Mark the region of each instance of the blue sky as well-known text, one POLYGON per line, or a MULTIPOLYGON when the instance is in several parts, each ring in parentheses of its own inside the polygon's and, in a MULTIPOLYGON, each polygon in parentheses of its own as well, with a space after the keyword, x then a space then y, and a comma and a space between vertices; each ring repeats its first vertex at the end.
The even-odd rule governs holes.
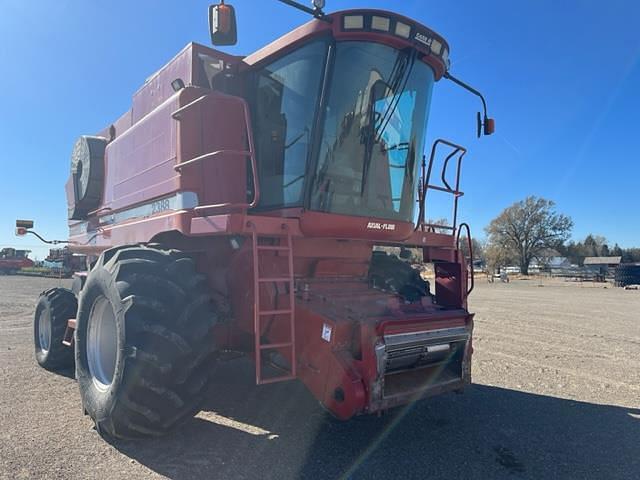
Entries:
MULTIPOLYGON (((461 218, 470 222, 475 234, 482 237, 484 226, 506 206, 531 194, 552 198, 560 211, 574 218, 574 239, 592 232, 626 247, 640 246, 640 99, 640 3, 629 1, 476 1, 436 2, 428 1, 328 0, 328 11, 351 7, 384 7, 414 18, 442 34, 451 44, 452 73, 481 90, 488 98, 490 114, 496 118, 497 134, 476 141, 473 133, 478 100, 444 80, 435 85, 426 143, 443 136, 470 147, 463 174, 461 218)), ((64 191, 72 145, 77 135, 95 133, 128 109, 132 93, 155 71, 190 41, 208 44, 206 1, 175 2, 151 0, 97 2, 76 0, 3 0, 0 18, 0 193, 0 244, 30 247, 40 258, 47 251, 32 238, 18 239, 12 235, 15 217, 35 219, 38 230, 50 237, 66 237, 66 207, 64 191)), ((234 0, 239 22, 239 43, 226 51, 246 55, 308 20, 306 15, 272 0, 234 0)))

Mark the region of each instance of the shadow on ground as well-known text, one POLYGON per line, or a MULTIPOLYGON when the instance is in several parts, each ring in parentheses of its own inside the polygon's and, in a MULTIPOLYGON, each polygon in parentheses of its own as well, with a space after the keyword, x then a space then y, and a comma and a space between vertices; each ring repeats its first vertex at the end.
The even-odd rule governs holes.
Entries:
POLYGON ((341 423, 331 420, 300 383, 294 382, 257 387, 251 384, 252 369, 246 360, 236 360, 215 372, 220 387, 213 387, 205 411, 168 437, 144 442, 113 442, 118 450, 151 469, 172 479, 201 478, 308 478, 312 479, 349 478, 420 478, 640 478, 640 410, 586 403, 476 384, 461 395, 448 395, 424 401, 381 417, 368 416, 341 423))
POLYGON ((75 367, 69 367, 71 368, 66 368, 59 370, 52 371, 53 374, 56 375, 70 379, 75 380, 75 367))

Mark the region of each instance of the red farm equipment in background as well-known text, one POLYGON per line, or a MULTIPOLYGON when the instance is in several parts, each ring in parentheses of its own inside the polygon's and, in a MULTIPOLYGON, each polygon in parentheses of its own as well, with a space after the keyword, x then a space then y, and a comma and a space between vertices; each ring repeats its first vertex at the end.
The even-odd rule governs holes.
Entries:
MULTIPOLYGON (((73 148, 70 177, 66 189, 69 211, 69 250, 87 255, 90 269, 79 274, 73 291, 57 288, 43 293, 36 309, 34 328, 36 358, 48 370, 75 365, 84 409, 102 433, 125 438, 162 434, 197 411, 206 394, 213 362, 222 350, 243 352, 255 359, 256 384, 298 379, 338 419, 379 412, 432 395, 461 390, 470 382, 473 318, 466 305, 474 277, 459 247, 461 230, 470 242, 469 227, 456 219, 464 147, 437 139, 427 159, 422 155, 432 87, 444 77, 482 98, 484 113, 478 116, 478 133, 491 134, 494 127, 481 94, 449 74, 449 45, 440 35, 413 20, 391 12, 364 9, 325 14, 319 5, 312 9, 287 1, 315 18, 246 58, 190 43, 133 95, 132 108, 96 135, 80 137, 73 148), (428 225, 428 192, 435 190, 451 194, 454 207, 451 225, 428 225), (427 282, 405 260, 410 250, 434 268, 434 278, 427 282), (441 151, 446 148, 441 175, 432 172, 441 151)), ((211 39, 217 46, 236 43, 235 11, 229 4, 210 7, 211 39)))
POLYGON ((14 274, 18 272, 23 268, 34 267, 34 262, 28 258, 29 250, 17 250, 13 248, 4 248, 0 250, 0 274, 14 274))

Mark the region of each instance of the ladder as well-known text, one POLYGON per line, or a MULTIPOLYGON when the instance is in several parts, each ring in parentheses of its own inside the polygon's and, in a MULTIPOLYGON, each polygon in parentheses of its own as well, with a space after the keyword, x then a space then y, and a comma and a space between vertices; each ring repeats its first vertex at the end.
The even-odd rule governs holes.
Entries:
POLYGON ((296 378, 295 320, 295 305, 292 242, 292 237, 287 225, 282 224, 282 235, 260 235, 252 228, 253 274, 254 286, 254 325, 256 384, 265 384, 288 380, 296 378), (260 294, 262 287, 270 283, 284 283, 288 289, 289 306, 287 308, 266 310, 261 307, 260 294), (284 350, 290 353, 290 370, 287 374, 264 377, 262 366, 262 355, 270 350, 284 350), (287 317, 289 326, 289 338, 284 341, 276 343, 263 343, 261 334, 264 319, 272 316, 287 317), (287 272, 272 273, 268 276, 263 276, 260 271, 261 260, 266 252, 275 252, 287 257, 287 272))

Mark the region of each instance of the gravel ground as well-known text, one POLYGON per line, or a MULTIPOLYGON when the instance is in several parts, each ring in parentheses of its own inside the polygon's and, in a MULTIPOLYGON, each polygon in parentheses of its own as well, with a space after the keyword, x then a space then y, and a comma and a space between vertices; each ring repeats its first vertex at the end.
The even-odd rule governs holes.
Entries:
POLYGON ((474 384, 462 395, 447 395, 402 408, 382 417, 361 417, 345 424, 331 421, 301 384, 292 383, 253 387, 251 365, 244 359, 229 360, 215 367, 216 382, 204 411, 169 437, 151 441, 107 443, 96 433, 89 418, 82 415, 79 394, 71 371, 59 376, 38 368, 33 357, 31 316, 38 293, 47 287, 70 282, 17 276, 0 278, 0 478, 80 478, 84 479, 183 478, 363 478, 468 478, 581 478, 640 478, 640 292, 583 285, 519 280, 506 284, 479 283, 471 298, 476 317, 474 384))

